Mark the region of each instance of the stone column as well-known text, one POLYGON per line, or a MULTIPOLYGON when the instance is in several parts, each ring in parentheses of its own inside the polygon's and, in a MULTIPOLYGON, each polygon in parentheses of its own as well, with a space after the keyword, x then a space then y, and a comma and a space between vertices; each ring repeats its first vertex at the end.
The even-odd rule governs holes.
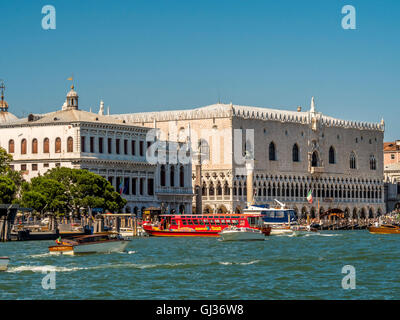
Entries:
POLYGON ((248 207, 253 204, 254 200, 254 190, 253 186, 254 170, 254 160, 247 160, 246 162, 247 178, 246 182, 247 192, 247 207, 248 207))
POLYGON ((202 210, 202 184, 201 173, 202 175, 201 164, 199 160, 199 163, 196 164, 196 176, 195 185, 196 205, 196 213, 197 215, 201 215, 203 211, 202 210))

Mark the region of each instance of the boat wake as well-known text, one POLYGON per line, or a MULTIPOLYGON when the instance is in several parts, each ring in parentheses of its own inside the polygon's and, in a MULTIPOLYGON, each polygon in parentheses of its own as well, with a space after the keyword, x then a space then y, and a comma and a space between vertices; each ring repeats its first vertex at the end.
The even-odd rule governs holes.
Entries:
POLYGON ((43 253, 41 254, 28 255, 27 257, 30 258, 40 258, 52 256, 50 253, 43 253))
POLYGON ((254 261, 246 262, 219 262, 219 264, 224 265, 249 265, 254 264, 260 262, 260 260, 252 260, 254 261))
MULTIPOLYGON (((163 268, 184 268, 197 267, 205 264, 201 263, 175 263, 153 264, 139 264, 127 263, 125 264, 115 264, 103 265, 88 267, 64 267, 51 265, 37 266, 33 265, 29 265, 14 267, 9 268, 6 272, 11 273, 33 272, 34 273, 43 273, 52 271, 57 272, 73 272, 85 270, 117 269, 125 268, 140 269, 163 268)), ((258 263, 261 260, 255 260, 247 262, 211 262, 211 264, 217 263, 223 265, 249 265, 258 263)))

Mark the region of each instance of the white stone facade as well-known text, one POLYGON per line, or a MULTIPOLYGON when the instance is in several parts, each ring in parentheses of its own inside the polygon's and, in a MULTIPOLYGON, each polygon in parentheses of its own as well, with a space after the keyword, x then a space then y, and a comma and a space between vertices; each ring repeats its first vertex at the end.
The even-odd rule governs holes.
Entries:
MULTIPOLYGON (((246 174, 244 158, 245 151, 254 156, 255 161, 254 178, 255 202, 273 204, 276 199, 295 209, 299 215, 318 216, 319 212, 334 208, 342 209, 347 216, 362 217, 379 215, 385 212, 383 180, 383 145, 384 123, 369 123, 341 120, 326 116, 316 110, 314 101, 309 111, 288 111, 255 107, 219 104, 188 110, 136 113, 132 114, 112 115, 117 119, 137 125, 160 128, 169 139, 179 139, 180 132, 189 131, 193 149, 198 150, 199 143, 203 145, 203 157, 201 169, 202 203, 204 212, 241 212, 246 206, 247 197, 246 174), (313 191, 314 202, 309 204, 305 198, 309 190, 313 191), (250 136, 246 139, 246 129, 250 136)), ((196 179, 195 167, 197 155, 194 155, 192 179, 194 185, 196 179)))
POLYGON ((191 213, 192 192, 191 181, 191 163, 178 166, 176 170, 183 172, 182 183, 172 188, 166 186, 160 187, 159 179, 161 165, 149 163, 146 158, 148 128, 137 126, 100 114, 82 111, 78 109, 78 97, 75 91, 71 90, 68 94, 66 102, 61 110, 43 115, 30 115, 26 118, 0 122, 0 145, 13 156, 12 167, 16 170, 22 170, 24 179, 28 180, 52 168, 60 166, 83 169, 87 169, 106 178, 127 201, 124 212, 140 213, 145 207, 158 207, 162 206, 169 211, 191 213))

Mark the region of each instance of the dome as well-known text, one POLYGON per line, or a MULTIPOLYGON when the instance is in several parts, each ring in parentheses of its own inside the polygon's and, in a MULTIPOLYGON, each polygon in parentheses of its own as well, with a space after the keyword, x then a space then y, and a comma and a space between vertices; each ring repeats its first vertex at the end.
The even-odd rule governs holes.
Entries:
POLYGON ((3 124, 5 123, 14 121, 18 119, 15 115, 7 111, 0 111, 0 123, 3 124))
POLYGON ((0 100, 0 109, 3 110, 7 110, 8 108, 8 103, 6 101, 2 100, 0 100))
POLYGON ((67 98, 78 97, 78 95, 76 91, 74 91, 74 87, 72 84, 71 89, 68 93, 67 96, 67 98))

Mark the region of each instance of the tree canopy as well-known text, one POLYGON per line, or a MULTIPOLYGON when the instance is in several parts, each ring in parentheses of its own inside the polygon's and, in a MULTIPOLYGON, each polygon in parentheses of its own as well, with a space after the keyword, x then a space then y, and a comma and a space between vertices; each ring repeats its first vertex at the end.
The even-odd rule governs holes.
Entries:
POLYGON ((16 171, 12 170, 10 164, 13 159, 11 155, 7 153, 5 149, 0 147, 0 203, 5 204, 14 203, 18 201, 17 196, 20 192, 21 187, 23 183, 23 179, 21 173, 16 171))
POLYGON ((121 210, 126 204, 126 200, 121 197, 119 193, 117 193, 109 182, 101 176, 84 169, 74 169, 63 167, 58 167, 48 171, 42 176, 33 179, 23 194, 22 199, 22 204, 33 208, 37 211, 52 211, 60 213, 67 212, 73 212, 77 213, 90 208, 101 208, 105 211, 115 212, 121 210))

